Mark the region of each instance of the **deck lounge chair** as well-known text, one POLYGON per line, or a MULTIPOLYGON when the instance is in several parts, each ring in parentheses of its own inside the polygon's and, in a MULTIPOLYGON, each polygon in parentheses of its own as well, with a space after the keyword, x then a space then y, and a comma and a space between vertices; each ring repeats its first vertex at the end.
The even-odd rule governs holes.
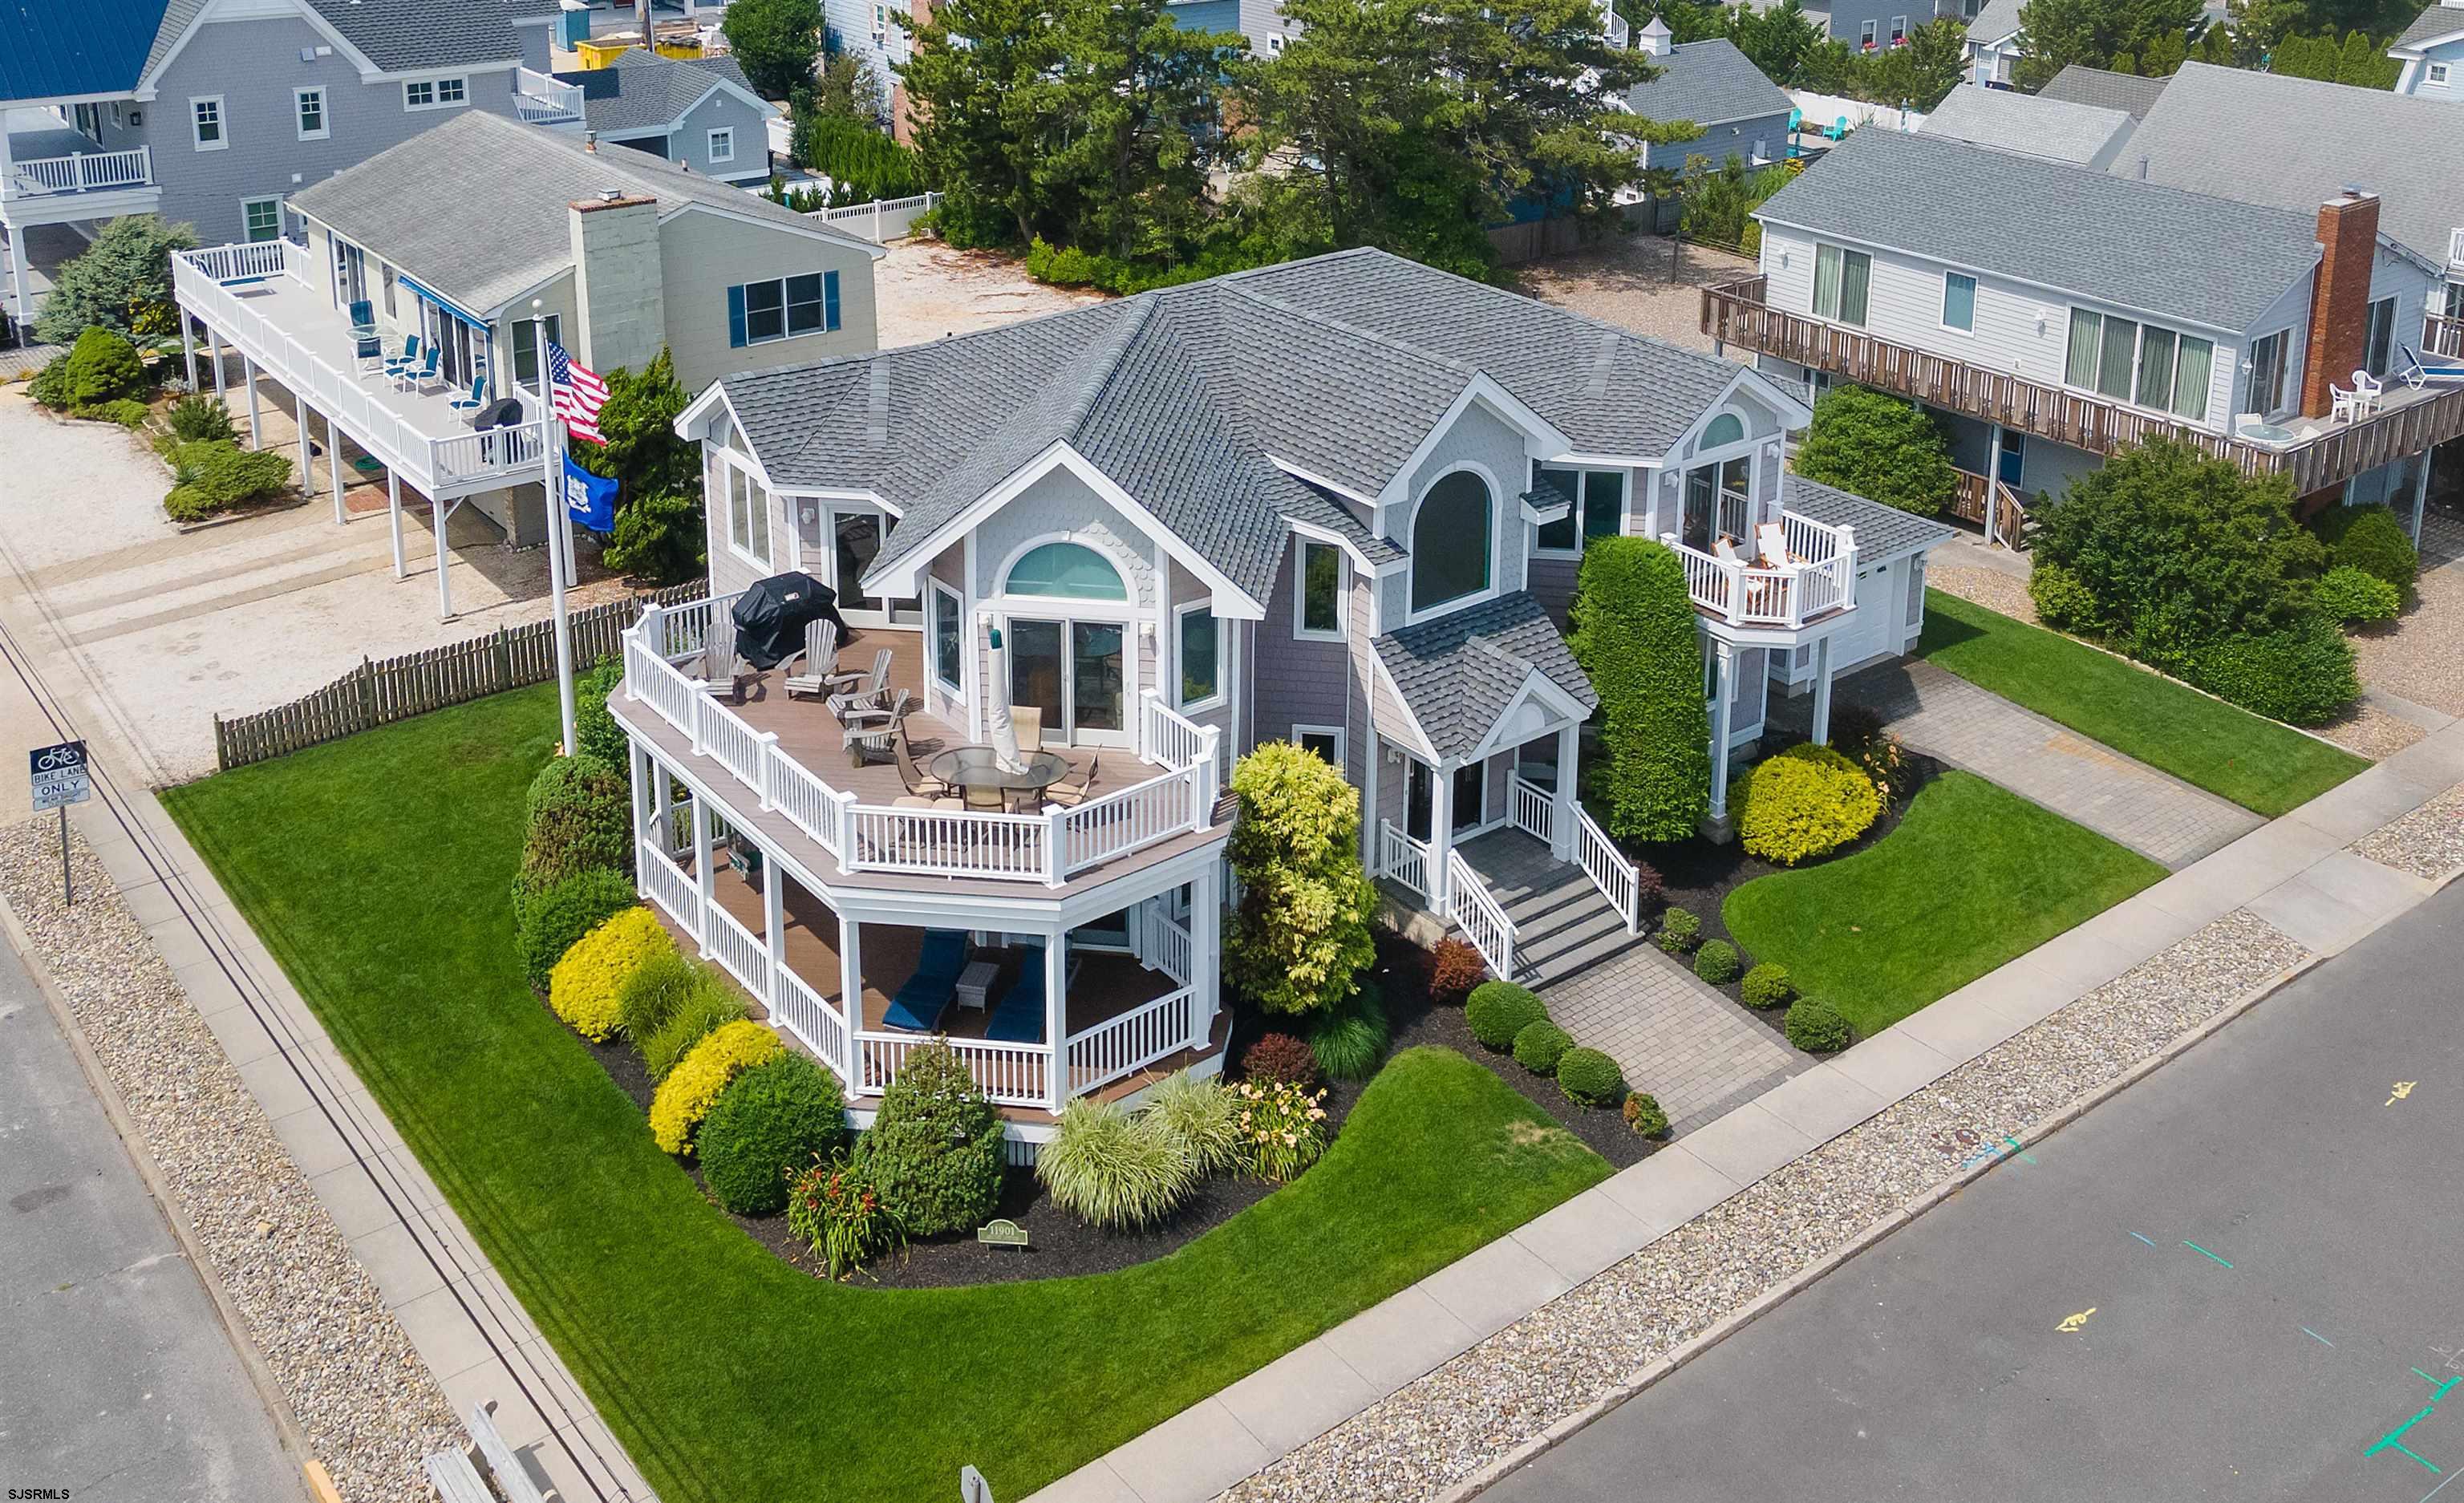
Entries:
POLYGON ((955 998, 957 978, 967 963, 968 939, 963 931, 930 929, 925 931, 917 970, 891 1000, 884 1020, 891 1026, 915 1032, 932 1032, 955 998))
POLYGON ((988 1019, 984 1036, 991 1041, 1019 1044, 1042 1044, 1045 1040, 1046 994, 1044 946, 1022 946, 1021 973, 995 1006, 988 1019))
POLYGON ((819 618, 806 625, 803 649, 784 665, 783 687, 789 697, 825 696, 828 692, 828 681, 834 673, 840 632, 835 622, 819 618))
POLYGON ((2434 385, 2443 387, 2464 384, 2464 358, 2431 355, 2426 359, 2407 345, 2400 350, 2406 364, 2401 377, 2409 387, 2418 390, 2434 385))

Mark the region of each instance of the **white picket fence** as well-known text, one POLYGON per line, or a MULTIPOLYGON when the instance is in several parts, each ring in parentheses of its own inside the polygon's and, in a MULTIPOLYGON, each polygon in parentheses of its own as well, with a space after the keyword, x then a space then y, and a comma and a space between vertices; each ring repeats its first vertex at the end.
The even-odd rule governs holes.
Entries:
POLYGON ((881 244, 909 234, 915 220, 936 206, 941 195, 930 191, 920 195, 809 211, 805 216, 881 244))

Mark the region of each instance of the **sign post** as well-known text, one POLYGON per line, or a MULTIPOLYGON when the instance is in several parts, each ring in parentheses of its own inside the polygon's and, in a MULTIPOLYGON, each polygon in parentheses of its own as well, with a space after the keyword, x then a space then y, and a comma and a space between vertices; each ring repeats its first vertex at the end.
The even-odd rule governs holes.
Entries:
POLYGON ((91 798, 92 786, 85 744, 80 739, 33 749, 30 752, 30 788, 33 810, 58 809, 61 867, 64 905, 73 902, 68 846, 67 809, 69 805, 86 802, 91 798))

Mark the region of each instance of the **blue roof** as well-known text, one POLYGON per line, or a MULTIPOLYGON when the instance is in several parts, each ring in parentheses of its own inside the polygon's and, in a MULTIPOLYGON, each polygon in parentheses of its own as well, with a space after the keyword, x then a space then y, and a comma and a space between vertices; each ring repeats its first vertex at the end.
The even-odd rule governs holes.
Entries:
POLYGON ((136 86, 162 23, 168 0, 0 0, 0 35, 8 35, 11 45, 0 49, 0 99, 19 100, 123 92, 136 86))

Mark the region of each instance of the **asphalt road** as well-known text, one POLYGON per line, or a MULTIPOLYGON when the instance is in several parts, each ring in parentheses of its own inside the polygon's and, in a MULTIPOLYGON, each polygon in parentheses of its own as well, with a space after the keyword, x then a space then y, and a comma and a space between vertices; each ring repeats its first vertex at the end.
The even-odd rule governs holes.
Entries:
POLYGON ((1980 1182, 1505 1481, 1486 1495, 1496 1503, 1579 1499, 1785 1500, 2258 1500, 2422 1503, 2464 1470, 2464 902, 2461 883, 2255 1008, 2184 1056, 1980 1182))
POLYGON ((0 1495, 71 1496, 82 1503, 298 1503, 305 1495, 297 1462, 283 1450, 198 1277, 145 1188, 19 957, 0 942, 0 1495))

